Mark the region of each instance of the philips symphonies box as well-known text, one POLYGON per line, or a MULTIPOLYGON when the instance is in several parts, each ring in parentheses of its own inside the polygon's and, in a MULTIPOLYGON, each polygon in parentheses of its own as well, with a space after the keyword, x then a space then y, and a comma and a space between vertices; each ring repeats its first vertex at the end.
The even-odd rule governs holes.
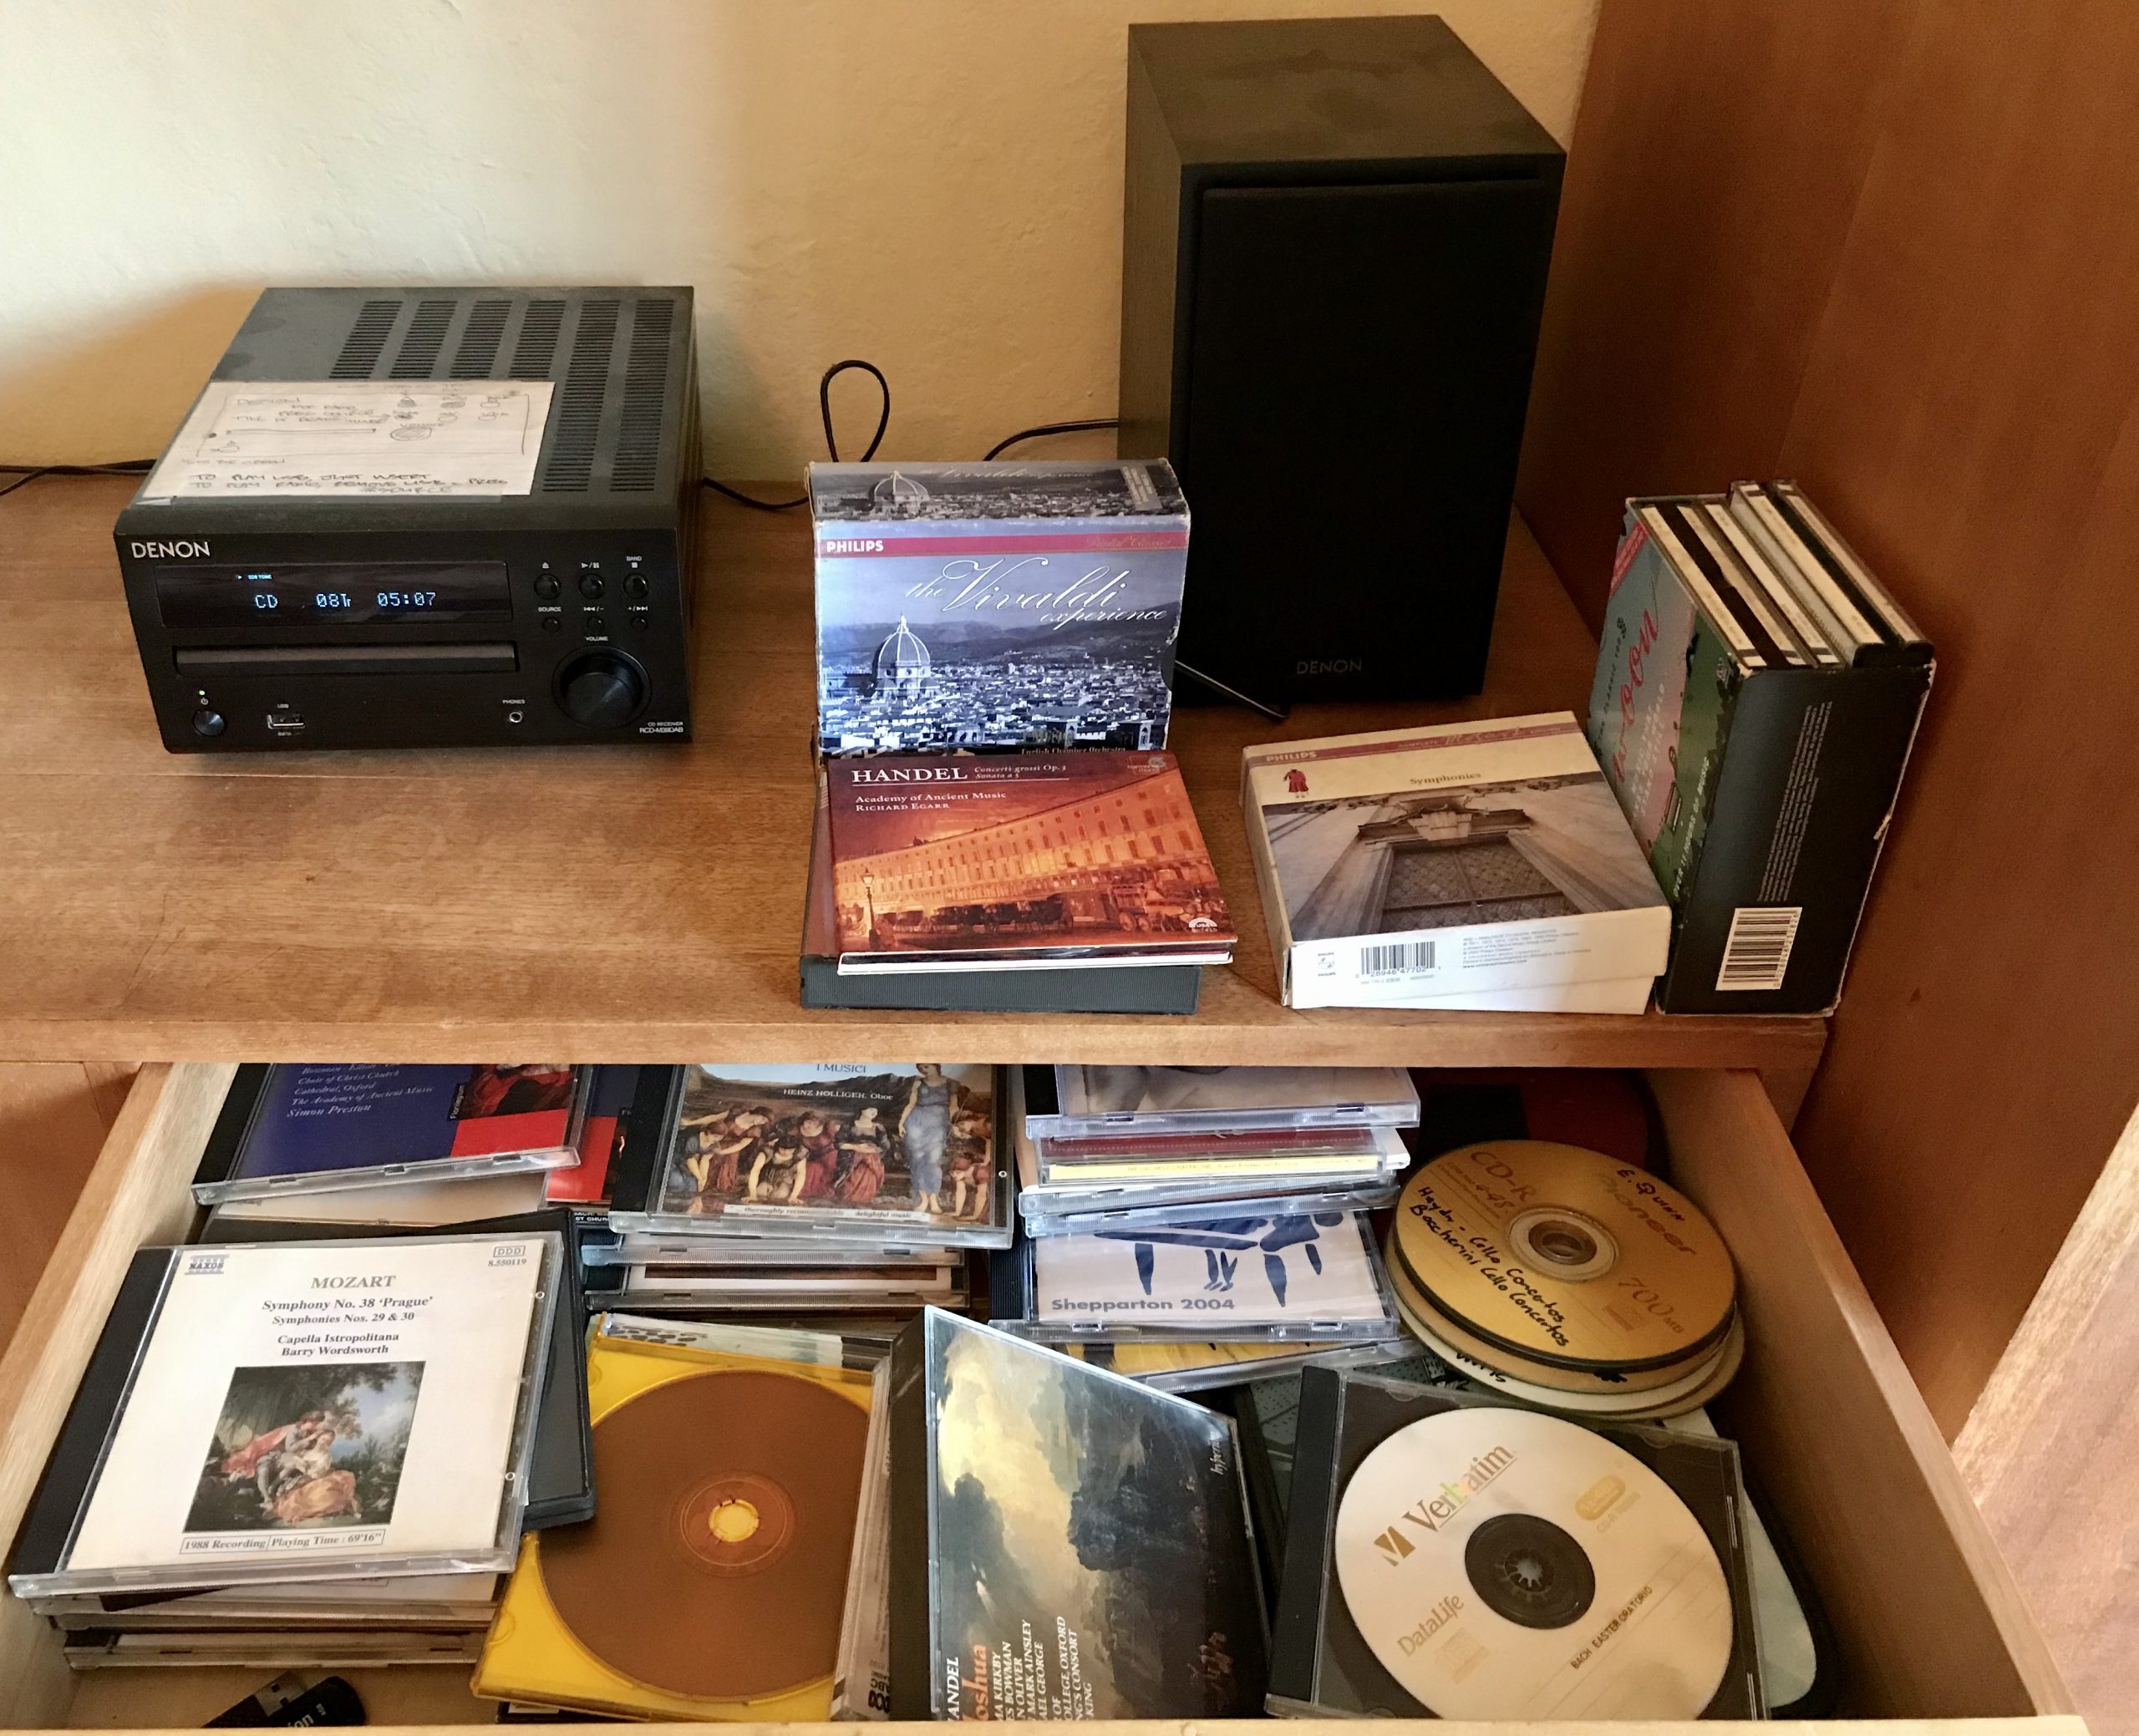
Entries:
POLYGON ((1641 1013, 1669 952, 1671 913, 1576 718, 1563 713, 1252 746, 1243 753, 1242 809, 1286 1003, 1298 1008, 1351 1006, 1641 1013))
POLYGON ((1165 748, 1189 531, 1188 510, 1170 465, 1157 459, 1091 462, 811 465, 808 481, 815 539, 820 751, 827 755, 1100 748, 1146 752, 1165 748))

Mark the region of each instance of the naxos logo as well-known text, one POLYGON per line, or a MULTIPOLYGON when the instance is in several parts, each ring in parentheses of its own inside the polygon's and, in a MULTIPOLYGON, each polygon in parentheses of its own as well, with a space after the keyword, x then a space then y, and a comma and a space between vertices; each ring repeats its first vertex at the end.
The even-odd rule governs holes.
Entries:
POLYGON ((130 545, 132 558, 145 560, 177 560, 209 558, 211 554, 210 544, 205 540, 149 541, 135 540, 130 545))

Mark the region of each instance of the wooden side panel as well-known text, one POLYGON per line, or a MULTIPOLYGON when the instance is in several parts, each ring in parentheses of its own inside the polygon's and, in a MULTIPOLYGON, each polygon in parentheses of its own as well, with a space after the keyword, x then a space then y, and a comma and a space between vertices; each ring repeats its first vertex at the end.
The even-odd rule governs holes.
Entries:
MULTIPOLYGON (((187 1185, 235 1069, 229 1065, 155 1065, 142 1068, 0 1364, 0 1538, 14 1535, 127 1265, 139 1246, 183 1239, 191 1231, 193 1209, 187 1185)), ((73 1688, 51 1632, 11 1597, 0 1596, 0 1725, 33 1725, 59 1721, 73 1688)))
POLYGON ((0 1345, 11 1337, 80 1190, 123 1104, 134 1069, 57 1062, 0 1063, 0 1193, 10 1204, 0 1223, 0 1345))
POLYGON ((1771 474, 1873 140, 1875 116, 1918 0, 1614 0, 1601 8, 1564 190, 1518 492, 1518 505, 1593 629, 1600 619, 1624 500, 1632 494, 1715 489, 1744 475, 1771 474))
POLYGON ((2064 0, 2016 9, 1987 0, 1926 0, 1781 454, 1880 571, 1890 572, 1939 648, 1938 680, 1827 1060, 1799 1126, 1807 1162, 1943 1427, 1957 1430, 2022 1315, 2138 1096, 2139 810, 2129 788, 2139 728, 2130 700, 2139 659, 2139 224, 2126 191, 2139 181, 2139 135, 2131 125, 2129 69, 2139 56, 2139 10, 2120 0, 2064 0))
POLYGON ((1951 1458, 1756 1079, 1746 1074, 1652 1074, 1676 1177, 1720 1228, 1738 1260, 1749 1338, 1744 1370, 1719 1408, 1725 1432, 1739 1438, 1817 1583, 1845 1647, 1851 1712, 1860 1716, 2021 1714, 2071 1710, 2060 1674, 1951 1458))
POLYGON ((2039 1617, 2097 1736, 2126 1736, 2139 1730, 2139 1649, 2128 1637, 2139 1631, 2139 1576, 2133 1571, 2139 1490, 2139 1117, 2133 1118, 2054 1266, 1954 1446, 1960 1470, 2039 1617))
POLYGON ((1938 679, 1827 1058, 1796 1127, 1804 1160, 1943 1429, 1959 1429, 2139 1094, 2137 805, 2126 787, 2139 732, 2128 698, 2139 639, 2130 552, 2139 536, 2139 134, 2130 123, 2130 69, 2139 58, 2139 11, 2122 0, 1626 0, 1604 8, 1570 165, 1521 503, 1584 609, 1597 610, 1624 494, 1721 485, 1745 473, 1796 474, 1929 630, 1941 652, 1938 679))

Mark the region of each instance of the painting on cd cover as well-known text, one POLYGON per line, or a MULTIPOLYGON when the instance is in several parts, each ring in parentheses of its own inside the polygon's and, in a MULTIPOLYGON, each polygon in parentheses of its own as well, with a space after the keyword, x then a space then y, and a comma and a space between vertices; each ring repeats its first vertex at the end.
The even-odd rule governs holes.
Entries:
POLYGON ((1235 1444, 1227 1422, 1207 1411, 1006 1336, 939 1315, 929 1318, 934 1482, 930 1541, 938 1664, 937 1715, 967 1719, 1226 1717, 1260 1712, 1265 1674, 1264 1631, 1235 1444))
POLYGON ((290 1363, 236 1368, 206 1454, 199 1486, 184 1527, 186 1534, 388 1523, 392 1518, 424 1367, 420 1362, 290 1363))
POLYGON ((997 1210, 993 1069, 987 1065, 811 1063, 689 1069, 657 1201, 658 1212, 677 1215, 867 1216, 920 1214, 946 1226, 990 1223, 997 1210))

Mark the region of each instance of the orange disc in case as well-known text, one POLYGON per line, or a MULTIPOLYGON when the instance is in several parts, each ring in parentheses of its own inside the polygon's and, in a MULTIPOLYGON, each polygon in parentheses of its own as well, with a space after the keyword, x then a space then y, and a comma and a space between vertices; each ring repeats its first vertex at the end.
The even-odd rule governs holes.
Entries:
POLYGON ((834 1672, 868 1419, 866 1410, 805 1377, 770 1371, 721 1369, 654 1386, 602 1417, 594 1428, 594 1465, 599 1505, 594 1520, 542 1534, 540 1558, 543 1589, 571 1633, 606 1667, 662 1693, 718 1701, 755 1701, 828 1680, 834 1672))

